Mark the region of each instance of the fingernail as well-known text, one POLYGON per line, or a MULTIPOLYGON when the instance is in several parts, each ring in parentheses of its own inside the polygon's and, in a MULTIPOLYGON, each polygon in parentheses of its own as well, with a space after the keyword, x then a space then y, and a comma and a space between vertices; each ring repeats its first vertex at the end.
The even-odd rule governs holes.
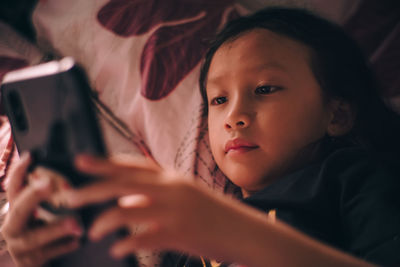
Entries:
POLYGON ((48 188, 50 184, 50 180, 49 177, 44 176, 39 179, 37 179, 33 180, 32 186, 36 188, 37 189, 42 190, 48 188))
POLYGON ((85 163, 90 163, 94 162, 94 160, 93 156, 84 154, 80 154, 82 155, 77 156, 78 161, 85 163))
POLYGON ((75 219, 67 219, 64 223, 64 227, 68 230, 73 234, 77 236, 81 236, 83 232, 82 228, 79 226, 75 219))
POLYGON ((113 257, 117 259, 119 259, 123 257, 124 256, 123 251, 122 252, 119 248, 118 250, 118 247, 113 247, 110 249, 110 253, 112 256, 113 257))
POLYGON ((78 204, 77 199, 74 195, 74 191, 73 193, 72 189, 66 189, 60 193, 65 205, 70 208, 76 208, 76 207, 79 203, 78 204))
POLYGON ((98 241, 100 238, 100 237, 96 232, 96 231, 91 230, 88 235, 89 235, 90 240, 94 241, 98 241))
POLYGON ((75 164, 79 167, 85 167, 92 164, 94 161, 92 157, 88 155, 81 155, 77 156, 75 160, 75 164))
POLYGON ((21 154, 20 159, 23 161, 25 161, 29 160, 30 156, 30 153, 26 151, 21 154))

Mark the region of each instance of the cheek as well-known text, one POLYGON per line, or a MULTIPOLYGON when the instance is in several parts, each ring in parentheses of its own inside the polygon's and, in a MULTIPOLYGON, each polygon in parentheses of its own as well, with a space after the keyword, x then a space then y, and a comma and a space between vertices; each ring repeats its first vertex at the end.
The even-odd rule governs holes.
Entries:
POLYGON ((327 126, 327 118, 324 109, 319 105, 309 105, 302 103, 297 104, 287 105, 281 105, 274 108, 269 112, 264 112, 260 118, 262 130, 266 138, 264 139, 265 145, 274 150, 282 150, 291 149, 295 150, 300 148, 319 139, 325 134, 327 126))
POLYGON ((312 141, 315 141, 325 135, 329 122, 329 115, 327 109, 323 104, 321 99, 317 99, 309 104, 305 106, 298 114, 298 127, 304 138, 308 138, 312 141))
POLYGON ((218 117, 211 113, 209 113, 208 126, 209 135, 210 147, 213 155, 216 160, 219 158, 219 154, 221 147, 221 138, 223 129, 223 125, 221 125, 221 123, 218 117))
POLYGON ((217 143, 218 145, 216 138, 217 137, 212 130, 212 128, 209 128, 209 137, 210 147, 211 151, 214 156, 215 157, 217 150, 217 143))

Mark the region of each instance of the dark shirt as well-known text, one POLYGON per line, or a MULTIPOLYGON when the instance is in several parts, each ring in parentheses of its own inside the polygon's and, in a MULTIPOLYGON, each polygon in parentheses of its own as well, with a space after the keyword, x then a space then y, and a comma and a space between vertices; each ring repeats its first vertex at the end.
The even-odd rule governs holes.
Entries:
POLYGON ((358 148, 344 148, 336 151, 323 160, 278 180, 264 189, 245 199, 244 202, 266 212, 272 209, 276 209, 276 217, 297 229, 325 243, 371 262, 391 266, 400 265, 400 175, 398 166, 400 159, 382 155, 371 155, 358 148))
MULTIPOLYGON (((275 209, 276 217, 304 233, 322 242, 358 257, 371 262, 387 266, 400 266, 400 165, 400 159, 382 155, 372 155, 359 148, 342 148, 333 152, 322 160, 290 174, 277 181, 242 201, 265 212, 275 209)), ((167 254, 161 266, 171 266, 202 267, 211 265, 203 259, 189 258, 184 255, 172 254, 167 254)))

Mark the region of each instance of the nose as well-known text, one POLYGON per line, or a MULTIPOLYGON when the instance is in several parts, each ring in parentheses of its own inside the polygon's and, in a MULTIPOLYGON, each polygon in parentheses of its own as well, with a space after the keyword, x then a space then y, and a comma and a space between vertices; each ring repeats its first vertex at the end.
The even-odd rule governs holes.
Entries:
POLYGON ((234 105, 232 105, 231 109, 228 113, 225 120, 225 129, 230 130, 239 129, 243 129, 249 127, 251 123, 251 119, 252 115, 249 104, 243 103, 237 103, 234 105))

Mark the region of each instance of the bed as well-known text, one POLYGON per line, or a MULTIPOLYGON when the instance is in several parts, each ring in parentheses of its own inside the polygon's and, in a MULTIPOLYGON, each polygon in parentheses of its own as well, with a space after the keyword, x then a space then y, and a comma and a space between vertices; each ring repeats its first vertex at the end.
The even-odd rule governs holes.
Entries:
MULTIPOLYGON (((189 177, 200 180, 215 190, 234 195, 237 190, 216 167, 209 148, 207 129, 198 84, 199 68, 208 43, 217 31, 228 21, 270 5, 298 6, 307 8, 341 25, 358 41, 371 63, 381 84, 383 98, 398 111, 400 111, 400 6, 399 1, 380 1, 368 0, 346 1, 300 0, 296 1, 252 0, 235 1, 231 0, 163 0, 159 1, 119 0, 73 0, 67 1, 43 0, 31 5, 27 14, 32 13, 32 25, 36 35, 29 35, 16 23, 7 20, 10 14, 0 17, 0 80, 8 71, 66 56, 71 56, 86 69, 92 88, 96 94, 95 100, 109 154, 118 157, 140 155, 153 158, 160 166, 175 169, 189 177)), ((5 178, 10 164, 19 158, 11 136, 9 124, 1 108, 0 123, 0 180, 3 186, 0 194, 2 206, 6 203, 4 190, 8 187, 5 178)), ((6 12, 19 12, 16 4, 6 12)), ((1 260, 8 261, 6 252, 1 260)), ((155 264, 151 260, 145 264, 155 264)))

